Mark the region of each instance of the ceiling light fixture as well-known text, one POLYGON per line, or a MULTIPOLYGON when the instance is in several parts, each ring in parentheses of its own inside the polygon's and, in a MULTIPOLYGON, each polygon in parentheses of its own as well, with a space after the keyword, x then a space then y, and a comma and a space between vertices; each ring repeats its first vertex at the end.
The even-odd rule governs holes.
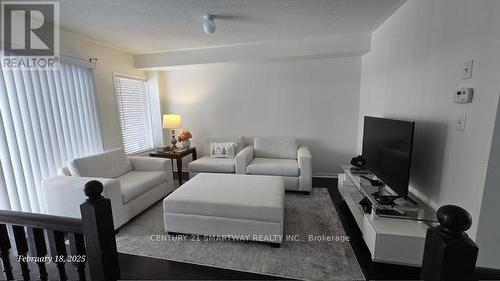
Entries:
POLYGON ((216 29, 215 20, 216 16, 214 15, 206 14, 204 17, 203 26, 204 32, 208 34, 214 33, 216 29))

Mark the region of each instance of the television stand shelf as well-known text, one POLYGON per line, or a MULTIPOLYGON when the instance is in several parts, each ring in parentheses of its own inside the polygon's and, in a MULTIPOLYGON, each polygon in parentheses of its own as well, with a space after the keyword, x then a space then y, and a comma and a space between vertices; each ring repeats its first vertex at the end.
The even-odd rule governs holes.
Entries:
POLYGON ((437 223, 436 213, 431 207, 421 201, 410 193, 408 195, 408 199, 398 198, 391 189, 384 185, 372 185, 370 180, 376 180, 375 175, 364 170, 360 174, 359 171, 351 172, 352 165, 341 165, 342 169, 347 177, 357 190, 367 198, 375 211, 374 215, 377 215, 381 217, 388 217, 402 219, 422 221, 433 223, 437 223), (391 200, 391 204, 383 204, 381 199, 377 197, 383 197, 386 196, 396 198, 395 200, 391 200))
POLYGON ((428 227, 433 225, 437 222, 434 210, 409 193, 411 201, 400 198, 395 200, 394 204, 388 205, 380 204, 377 200, 375 195, 394 195, 390 189, 384 186, 372 186, 369 180, 364 179, 361 175, 374 179, 374 175, 367 173, 360 174, 352 173, 350 164, 342 166, 344 173, 339 175, 338 188, 342 197, 353 216, 371 253, 373 261, 413 266, 421 266, 426 233, 428 227), (359 204, 363 199, 371 204, 371 210, 368 212, 359 204))

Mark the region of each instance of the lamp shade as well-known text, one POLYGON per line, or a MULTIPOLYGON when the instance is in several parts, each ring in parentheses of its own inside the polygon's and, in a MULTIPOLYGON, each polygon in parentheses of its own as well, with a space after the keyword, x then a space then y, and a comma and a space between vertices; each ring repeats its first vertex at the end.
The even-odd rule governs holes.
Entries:
POLYGON ((164 115, 163 116, 163 128, 166 129, 178 129, 182 128, 182 119, 181 115, 173 114, 166 114, 164 115))

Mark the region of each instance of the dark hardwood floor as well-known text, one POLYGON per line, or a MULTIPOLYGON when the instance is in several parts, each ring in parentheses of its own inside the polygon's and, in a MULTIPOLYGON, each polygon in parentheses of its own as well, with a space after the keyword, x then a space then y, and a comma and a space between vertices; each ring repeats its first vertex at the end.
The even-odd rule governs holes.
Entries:
MULTIPOLYGON (((196 280, 216 279, 221 280, 281 280, 275 277, 210 267, 191 264, 137 256, 132 255, 120 254, 119 258, 122 271, 122 278, 127 279, 170 280, 174 279, 179 280, 185 279, 196 280)), ((313 178, 313 186, 317 188, 327 188, 347 235, 350 235, 350 243, 362 270, 367 280, 419 280, 420 268, 416 267, 403 266, 373 262, 371 259, 370 253, 361 235, 361 233, 345 203, 342 200, 337 188, 337 179, 333 178, 313 178)), ((477 275, 479 280, 500 280, 500 271, 488 269, 478 268, 477 275)))
POLYGON ((122 279, 127 280, 284 280, 281 278, 244 272, 186 263, 138 256, 120 253, 119 256, 120 267, 122 279))
MULTIPOLYGON (((224 269, 187 263, 145 257, 119 253, 119 259, 122 279, 127 280, 284 280, 281 278, 264 275, 224 269)), ((347 235, 350 236, 350 243, 362 270, 367 280, 419 280, 420 268, 372 262, 369 251, 361 235, 361 233, 347 207, 341 198, 337 188, 337 180, 333 178, 313 178, 313 186, 317 188, 327 188, 347 235)), ((500 271, 481 268, 477 268, 477 278, 480 280, 500 280, 500 271)), ((70 264, 66 264, 69 280, 76 280, 75 270, 70 264)), ((58 276, 54 266, 48 267, 50 280, 56 280, 58 276)), ((31 274, 33 279, 37 279, 37 269, 35 265, 30 265, 31 274)), ((20 276, 18 266, 14 265, 15 276, 20 276)), ((11 260, 15 260, 13 256, 11 260)))
POLYGON ((383 263, 373 262, 369 250, 364 241, 360 230, 346 205, 343 201, 337 188, 337 179, 333 178, 313 178, 313 186, 318 187, 328 188, 329 193, 346 233, 350 238, 350 243, 362 270, 367 280, 419 280, 420 268, 418 267, 414 267, 395 265, 383 263))
MULTIPOLYGON (((281 278, 218 268, 187 263, 164 260, 120 253, 118 253, 122 280, 284 280, 281 278)), ((13 269, 13 273, 15 280, 22 280, 21 270, 15 256, 12 254, 10 258, 13 269)), ((48 275, 48 280, 59 280, 59 274, 54 263, 46 264, 48 275)), ((68 280, 78 280, 78 276, 75 268, 69 262, 65 266, 65 270, 68 280)), ((28 263, 31 280, 39 280, 38 267, 33 263, 28 263)), ((0 270, 0 280, 5 280, 3 274, 0 270)), ((87 266, 86 275, 88 280, 89 273, 87 266)))
MULTIPOLYGON (((209 267, 171 261, 120 254, 120 262, 122 270, 122 278, 127 279, 220 279, 228 280, 232 279, 239 280, 276 280, 281 279, 275 277, 209 267)), ((357 258, 363 272, 367 280, 417 280, 420 272, 419 268, 378 263, 372 262, 370 254, 368 249, 362 238, 361 233, 345 204, 342 201, 337 189, 337 180, 333 178, 313 178, 313 186, 319 188, 327 188, 347 234, 351 240, 351 245, 357 258)))
MULTIPOLYGON (((186 263, 146 257, 119 253, 119 259, 122 279, 127 280, 285 280, 285 279, 277 277, 219 268, 186 263)), ((189 180, 189 175, 183 172, 183 178, 185 181, 189 180)), ((174 179, 178 176, 174 171, 174 179)))
MULTIPOLYGON (((413 267, 374 262, 371 259, 370 253, 362 237, 361 231, 358 227, 345 202, 343 202, 337 187, 337 179, 331 178, 313 178, 313 186, 318 187, 328 188, 329 193, 347 235, 350 236, 350 243, 362 270, 367 280, 419 280, 420 272, 420 267, 413 267)), ((500 270, 477 267, 476 272, 476 276, 477 280, 500 280, 500 270)))

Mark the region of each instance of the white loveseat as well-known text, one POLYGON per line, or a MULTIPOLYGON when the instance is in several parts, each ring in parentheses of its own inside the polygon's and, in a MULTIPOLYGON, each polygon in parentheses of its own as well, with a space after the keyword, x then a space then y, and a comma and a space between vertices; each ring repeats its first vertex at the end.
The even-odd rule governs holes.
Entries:
MULTIPOLYGON (((294 138, 284 137, 258 137, 253 140, 253 144, 246 145, 242 138, 236 138, 218 139, 219 142, 226 141, 236 141, 238 150, 235 158, 227 158, 221 159, 205 156, 188 164, 191 178, 198 173, 234 173, 239 174, 262 175, 281 176, 285 181, 285 189, 310 193, 312 186, 312 157, 308 148, 304 146, 299 146, 298 142, 294 138)), ((203 146, 207 146, 210 141, 215 141, 208 139, 203 146)))
POLYGON ((111 200, 114 224, 115 230, 156 202, 160 200, 175 189, 171 169, 171 163, 169 159, 156 158, 137 156, 127 156, 122 149, 114 149, 102 153, 69 161, 68 166, 59 170, 60 176, 49 178, 42 181, 47 209, 47 213, 55 215, 75 217, 80 217, 80 205, 85 199, 83 188, 85 183, 91 180, 97 180, 102 182, 104 186, 103 195, 111 200))

